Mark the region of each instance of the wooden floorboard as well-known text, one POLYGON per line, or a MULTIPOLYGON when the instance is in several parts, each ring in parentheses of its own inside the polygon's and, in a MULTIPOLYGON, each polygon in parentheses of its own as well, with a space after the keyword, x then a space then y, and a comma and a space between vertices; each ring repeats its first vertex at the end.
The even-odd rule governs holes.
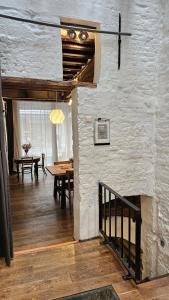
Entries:
POLYGON ((123 281, 124 270, 120 265, 117 259, 107 245, 101 244, 99 239, 81 243, 72 243, 73 229, 73 221, 68 208, 62 211, 53 198, 53 179, 49 174, 46 178, 41 174, 38 182, 31 182, 29 177, 24 184, 18 184, 16 177, 12 177, 10 181, 12 212, 14 244, 15 254, 11 267, 6 267, 4 261, 0 260, 0 299, 15 300, 50 300, 109 285, 112 285, 118 295, 120 300, 169 300, 169 277, 165 277, 157 280, 137 285, 132 280, 128 281, 123 281))
POLYGON ((39 180, 37 183, 35 180, 31 181, 30 174, 25 175, 24 183, 18 183, 16 175, 10 176, 10 193, 11 197, 12 219, 13 228, 14 250, 17 251, 26 250, 34 248, 38 248, 46 246, 73 241, 73 218, 69 212, 69 208, 62 210, 59 205, 60 204, 53 199, 53 177, 49 174, 45 176, 40 172, 39 180))
POLYGON ((56 248, 48 247, 39 252, 25 253, 15 256, 10 268, 6 266, 1 260, 0 265, 0 299, 13 300, 50 300, 58 298, 109 285, 112 285, 118 295, 120 300, 165 300, 169 299, 169 277, 167 277, 142 284, 137 286, 132 280, 128 281, 123 281, 122 276, 124 272, 117 259, 110 251, 106 245, 100 244, 100 239, 94 240, 82 243, 58 245, 56 248))

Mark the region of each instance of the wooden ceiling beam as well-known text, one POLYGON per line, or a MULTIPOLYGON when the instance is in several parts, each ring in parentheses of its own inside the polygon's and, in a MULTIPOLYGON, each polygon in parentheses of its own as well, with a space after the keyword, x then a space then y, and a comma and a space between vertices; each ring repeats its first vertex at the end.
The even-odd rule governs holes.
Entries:
POLYGON ((63 91, 68 92, 72 90, 72 86, 71 83, 67 83, 63 81, 54 81, 50 80, 34 79, 26 78, 14 77, 10 77, 2 76, 2 90, 7 89, 18 89, 35 90, 48 91, 52 90, 57 91, 63 91))
POLYGON ((71 68, 76 67, 74 68, 79 67, 80 67, 84 65, 84 62, 79 62, 69 61, 63 60, 63 66, 71 66, 71 68))
POLYGON ((65 53, 64 51, 63 56, 64 60, 65 58, 69 58, 71 60, 77 59, 82 60, 87 60, 93 57, 93 56, 92 54, 84 55, 86 54, 74 53, 65 53))
POLYGON ((63 75, 66 74, 76 74, 80 72, 80 70, 77 71, 76 69, 65 69, 64 67, 63 71, 63 75))
POLYGON ((63 100, 69 95, 74 88, 83 86, 84 87, 92 88, 96 88, 96 84, 89 82, 79 82, 75 80, 71 80, 74 78, 67 76, 65 78, 66 81, 59 82, 55 81, 35 79, 26 78, 12 77, 4 77, 3 75, 2 80, 2 97, 18 100, 20 99, 30 101, 51 101, 51 100, 55 101, 56 97, 56 90, 58 93, 58 99, 63 100), (64 91, 64 99, 62 99, 63 93, 64 91))
POLYGON ((77 72, 81 71, 81 67, 77 68, 71 67, 73 68, 68 67, 64 67, 63 70, 66 72, 71 72, 69 71, 73 72, 77 72))
POLYGON ((69 76, 69 78, 73 78, 75 74, 70 73, 68 74, 64 74, 63 76, 64 78, 68 78, 69 76))
POLYGON ((88 47, 86 47, 81 45, 67 44, 69 45, 65 44, 62 44, 62 49, 65 51, 63 52, 68 51, 73 51, 71 52, 77 51, 78 53, 78 51, 86 53, 94 53, 94 48, 88 47))

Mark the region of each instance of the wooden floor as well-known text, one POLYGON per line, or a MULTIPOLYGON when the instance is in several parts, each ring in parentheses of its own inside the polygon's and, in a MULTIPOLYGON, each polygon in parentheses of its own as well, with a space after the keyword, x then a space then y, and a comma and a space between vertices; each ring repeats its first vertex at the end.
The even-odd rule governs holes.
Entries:
POLYGON ((92 289, 108 285, 112 285, 118 294, 121 300, 165 300, 169 299, 169 277, 136 286, 132 281, 123 281, 122 276, 124 272, 116 258, 111 253, 107 246, 101 245, 99 240, 92 241, 68 245, 57 246, 40 251, 36 251, 32 253, 21 254, 17 254, 14 259, 10 268, 1 263, 0 266, 0 299, 15 300, 46 300, 55 299, 69 295, 92 289))
POLYGON ((17 251, 29 249, 67 242, 73 240, 73 219, 69 212, 69 209, 63 210, 60 208, 59 203, 54 201, 53 194, 53 177, 49 174, 45 177, 40 171, 39 182, 31 181, 30 174, 26 175, 25 176, 24 184, 18 182, 16 176, 10 176, 10 187, 12 215, 14 246, 14 250, 17 251))

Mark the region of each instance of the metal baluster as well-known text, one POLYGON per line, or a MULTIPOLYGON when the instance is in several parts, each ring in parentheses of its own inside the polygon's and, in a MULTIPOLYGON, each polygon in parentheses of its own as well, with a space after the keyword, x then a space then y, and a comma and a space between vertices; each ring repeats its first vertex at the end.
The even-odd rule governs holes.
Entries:
POLYGON ((130 252, 131 250, 131 211, 129 207, 128 214, 129 212, 128 221, 128 266, 130 269, 131 263, 131 256, 130 258, 131 254, 130 252))
POLYGON ((135 253, 135 278, 138 283, 141 279, 141 215, 140 211, 138 211, 135 213, 136 223, 136 229, 135 246, 136 244, 135 253))
POLYGON ((123 204, 121 200, 121 257, 123 257, 123 204))
POLYGON ((109 190, 109 239, 111 239, 111 193, 109 190))
POLYGON ((104 186, 104 232, 106 236, 106 189, 104 186))
POLYGON ((103 206, 102 208, 103 204, 102 202, 103 200, 102 201, 103 196, 102 193, 103 195, 102 190, 102 186, 99 182, 99 230, 102 231, 103 229, 103 206))
POLYGON ((115 243, 116 245, 117 233, 117 199, 115 195, 114 205, 115 211, 115 243))

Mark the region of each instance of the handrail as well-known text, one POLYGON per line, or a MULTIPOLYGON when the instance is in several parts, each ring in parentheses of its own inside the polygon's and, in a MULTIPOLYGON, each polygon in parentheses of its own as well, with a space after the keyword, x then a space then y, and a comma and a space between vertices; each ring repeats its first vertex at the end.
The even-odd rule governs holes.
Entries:
POLYGON ((103 186, 118 198, 122 200, 126 205, 130 206, 133 210, 138 211, 140 211, 140 209, 132 203, 126 199, 122 196, 120 195, 107 185, 105 183, 101 182, 98 183, 101 184, 103 186))
POLYGON ((116 253, 121 261, 128 271, 128 275, 123 279, 129 279, 133 278, 136 282, 140 282, 141 278, 141 210, 136 206, 132 203, 120 195, 107 185, 103 182, 99 182, 99 229, 105 240, 111 247, 116 253), (124 237, 124 208, 128 213, 128 221, 127 232, 128 237, 127 241, 124 237), (135 242, 134 245, 131 241, 131 219, 134 218, 135 222, 135 242), (121 220, 120 227, 120 235, 118 232, 117 216, 121 220), (112 199, 112 195, 115 197, 112 199), (133 250, 134 252, 134 257, 133 254, 133 250))

